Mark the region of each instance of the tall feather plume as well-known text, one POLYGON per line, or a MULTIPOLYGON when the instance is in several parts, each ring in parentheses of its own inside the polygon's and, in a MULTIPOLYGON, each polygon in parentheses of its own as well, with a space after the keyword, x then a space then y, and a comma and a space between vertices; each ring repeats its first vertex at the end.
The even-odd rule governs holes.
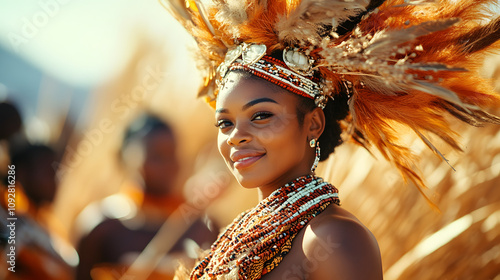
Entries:
POLYGON ((331 26, 334 28, 341 22, 343 22, 365 10, 366 6, 368 5, 368 1, 364 0, 356 0, 352 1, 340 0, 305 0, 301 1, 290 1, 289 13, 280 15, 276 23, 275 28, 279 40, 291 44, 298 44, 300 45, 315 44, 321 41, 320 32, 323 26, 331 26))
POLYGON ((225 26, 225 27, 232 37, 237 38, 241 36, 240 32, 239 27, 247 21, 248 19, 247 11, 249 3, 245 1, 237 0, 226 0, 226 5, 222 5, 215 15, 214 19, 221 23, 221 26, 225 26))
POLYGON ((412 41, 419 37, 439 31, 444 30, 459 22, 459 18, 452 18, 440 20, 430 21, 415 25, 408 28, 399 30, 383 31, 377 32, 369 43, 369 47, 364 49, 364 53, 368 55, 383 57, 390 57, 393 50, 390 46, 398 46, 404 43, 412 41))
POLYGON ((500 123, 500 119, 482 110, 488 107, 500 108, 500 98, 493 90, 488 81, 478 76, 478 69, 486 54, 491 51, 500 49, 500 17, 492 20, 488 17, 487 6, 495 4, 497 0, 371 0, 223 0, 203 1, 203 8, 194 0, 189 0, 187 7, 182 0, 173 0, 168 3, 172 13, 196 39, 200 48, 200 65, 207 70, 207 79, 201 94, 209 96, 215 87, 214 78, 215 69, 223 60, 228 49, 241 42, 265 44, 269 52, 291 46, 308 48, 315 61, 313 68, 323 79, 324 86, 333 97, 342 86, 343 81, 348 81, 354 85, 350 106, 350 116, 341 123, 354 141, 370 150, 377 150, 397 167, 405 178, 413 182, 424 193, 425 184, 416 168, 416 160, 410 149, 401 144, 399 132, 394 127, 405 126, 415 133, 438 156, 446 160, 427 135, 435 135, 455 149, 461 149, 456 140, 457 135, 451 128, 447 114, 472 125, 479 126, 485 123, 500 123))
POLYGON ((372 0, 368 5, 365 10, 365 11, 360 13, 356 16, 354 17, 350 17, 348 20, 340 22, 338 26, 335 31, 336 33, 340 35, 344 35, 347 33, 352 31, 361 21, 366 14, 375 10, 376 9, 386 1, 384 0, 372 0))
POLYGON ((486 106, 500 107, 500 100, 489 85, 488 81, 480 78, 477 73, 478 68, 488 49, 499 48, 498 37, 500 19, 495 19, 482 27, 480 20, 483 16, 482 10, 493 1, 434 1, 437 3, 406 3, 402 1, 387 1, 380 7, 380 11, 372 13, 361 22, 348 39, 341 38, 337 41, 325 40, 322 55, 326 58, 321 67, 326 67, 357 83, 358 88, 351 103, 354 128, 368 140, 368 144, 380 151, 384 157, 395 164, 404 177, 415 183, 424 194, 425 185, 415 168, 411 151, 400 144, 398 134, 393 128, 394 124, 405 125, 412 129, 430 149, 446 161, 446 159, 424 134, 428 132, 437 136, 454 148, 461 150, 456 140, 456 133, 452 130, 444 113, 448 113, 467 123, 478 126, 488 122, 500 124, 499 118, 479 109, 486 106), (429 9, 440 12, 429 13, 429 9))
POLYGON ((187 28, 188 23, 189 25, 191 21, 191 15, 187 9, 186 8, 185 1, 183 0, 159 0, 159 2, 166 10, 170 12, 170 14, 186 28, 187 28))
POLYGON ((222 62, 227 51, 227 44, 224 40, 224 35, 220 33, 220 29, 218 23, 212 20, 213 16, 211 13, 213 9, 211 5, 206 6, 207 3, 196 0, 159 0, 160 4, 178 21, 183 25, 186 30, 191 34, 196 41, 200 51, 194 55, 198 63, 198 67, 205 72, 205 81, 198 94, 199 98, 201 96, 207 97, 207 101, 213 99, 213 94, 215 86, 214 78, 215 76, 215 68, 222 62))
POLYGON ((483 50, 493 44, 500 39, 500 17, 491 21, 488 25, 484 26, 477 27, 472 30, 467 35, 467 37, 461 37, 456 40, 459 42, 465 42, 463 45, 463 51, 467 53, 472 53, 483 50))

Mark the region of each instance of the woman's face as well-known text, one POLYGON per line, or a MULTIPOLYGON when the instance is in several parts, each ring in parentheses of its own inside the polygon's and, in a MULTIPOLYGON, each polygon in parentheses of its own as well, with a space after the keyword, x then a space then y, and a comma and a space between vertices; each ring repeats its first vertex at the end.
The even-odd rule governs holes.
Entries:
POLYGON ((264 80, 243 78, 240 73, 231 72, 225 79, 225 84, 218 94, 216 110, 216 124, 219 128, 218 139, 219 150, 229 168, 241 185, 247 188, 258 187, 269 192, 300 176, 309 174, 314 157, 314 149, 309 147, 308 142, 311 138, 310 124, 310 116, 306 113, 303 126, 299 125, 297 117, 297 107, 300 97, 264 80))

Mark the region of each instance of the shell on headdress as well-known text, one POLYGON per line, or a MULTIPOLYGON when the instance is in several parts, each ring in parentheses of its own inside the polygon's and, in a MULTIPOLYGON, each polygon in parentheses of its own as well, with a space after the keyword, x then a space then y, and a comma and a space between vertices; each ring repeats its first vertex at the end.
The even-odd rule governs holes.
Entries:
POLYGON ((312 64, 314 60, 310 58, 304 53, 298 50, 293 50, 287 47, 283 52, 283 60, 288 67, 294 71, 302 75, 307 76, 311 76, 313 73, 312 68, 312 64))
POLYGON ((244 44, 243 49, 242 56, 243 64, 252 64, 258 61, 259 60, 266 54, 267 48, 265 45, 261 44, 244 44))

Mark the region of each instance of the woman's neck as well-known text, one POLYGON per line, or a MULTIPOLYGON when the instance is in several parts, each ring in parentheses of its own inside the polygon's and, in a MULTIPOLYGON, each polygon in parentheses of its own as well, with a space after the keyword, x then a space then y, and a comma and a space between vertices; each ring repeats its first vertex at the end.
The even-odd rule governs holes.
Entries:
POLYGON ((269 189, 265 187, 259 187, 258 190, 258 197, 259 201, 261 201, 267 197, 274 191, 280 187, 277 187, 273 189, 269 189))

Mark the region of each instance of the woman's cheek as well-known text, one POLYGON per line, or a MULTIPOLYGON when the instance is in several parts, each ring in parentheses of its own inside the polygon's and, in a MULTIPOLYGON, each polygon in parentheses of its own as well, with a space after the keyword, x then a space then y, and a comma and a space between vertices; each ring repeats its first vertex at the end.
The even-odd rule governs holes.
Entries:
POLYGON ((280 136, 284 131, 284 127, 280 121, 273 121, 258 129, 255 134, 261 143, 265 145, 272 145, 277 142, 279 142, 280 136))
POLYGON ((226 162, 228 161, 230 156, 229 153, 230 153, 229 146, 227 143, 227 136, 220 132, 219 131, 218 138, 218 146, 219 152, 226 162))

